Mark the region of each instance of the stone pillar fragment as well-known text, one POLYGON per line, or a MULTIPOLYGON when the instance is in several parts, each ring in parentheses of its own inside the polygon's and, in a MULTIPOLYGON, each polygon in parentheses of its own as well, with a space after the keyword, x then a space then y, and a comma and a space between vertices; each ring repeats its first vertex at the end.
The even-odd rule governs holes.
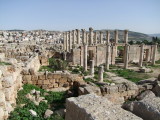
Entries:
POLYGON ((83 68, 84 66, 84 71, 87 71, 87 49, 88 45, 85 44, 84 47, 84 60, 83 61, 84 63, 83 68))
POLYGON ((152 65, 155 65, 156 56, 157 48, 157 44, 154 45, 153 54, 152 61, 152 65))
POLYGON ((117 50, 118 38, 119 40, 118 35, 118 30, 115 30, 115 55, 117 58, 117 50))
POLYGON ((77 35, 77 44, 80 45, 80 30, 76 29, 77 35))
POLYGON ((104 32, 100 31, 100 44, 103 44, 103 33, 104 32))
POLYGON ((107 39, 106 44, 108 44, 110 43, 110 31, 106 31, 106 41, 107 39))
POLYGON ((81 29, 82 31, 82 42, 83 44, 87 44, 86 39, 86 30, 85 29, 81 29))
POLYGON ((93 28, 90 27, 89 30, 89 45, 93 45, 93 28))
POLYGON ((73 45, 75 45, 76 41, 76 31, 74 30, 72 30, 73 38, 72 36, 73 40, 73 45))
POLYGON ((63 59, 66 60, 66 52, 63 52, 63 59))
POLYGON ((66 33, 63 33, 63 49, 65 52, 66 48, 66 33))
POLYGON ((124 65, 124 69, 128 69, 128 55, 129 45, 127 44, 125 44, 125 52, 124 65))
POLYGON ((108 43, 106 47, 106 60, 105 69, 108 70, 109 70, 110 58, 110 44, 108 43))
POLYGON ((139 67, 142 67, 143 63, 144 51, 144 44, 141 44, 140 48, 141 46, 140 50, 140 54, 139 63, 139 67))
POLYGON ((90 75, 93 76, 94 76, 94 60, 90 60, 90 75))
POLYGON ((89 33, 86 32, 86 44, 88 44, 89 40, 89 33))
POLYGON ((69 50, 69 46, 68 43, 69 45, 68 40, 69 36, 68 38, 68 32, 66 32, 66 49, 67 53, 69 50))
POLYGON ((99 68, 98 75, 98 80, 99 82, 103 82, 103 78, 104 66, 100 66, 99 68))
POLYGON ((128 41, 128 30, 124 30, 124 43, 126 43, 127 45, 128 41))
POLYGON ((94 35, 94 43, 96 46, 98 42, 97 37, 97 32, 95 32, 94 35))
POLYGON ((117 45, 118 41, 118 30, 116 30, 114 31, 115 35, 115 42, 117 45))
POLYGON ((72 33, 73 32, 69 31, 69 52, 72 48, 72 33))

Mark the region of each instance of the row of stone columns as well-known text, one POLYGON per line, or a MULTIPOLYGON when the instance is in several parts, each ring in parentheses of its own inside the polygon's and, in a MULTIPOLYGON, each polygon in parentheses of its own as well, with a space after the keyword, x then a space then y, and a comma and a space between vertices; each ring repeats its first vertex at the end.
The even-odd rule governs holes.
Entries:
MULTIPOLYGON (((106 41, 104 41, 104 36, 102 31, 99 32, 99 42, 98 39, 98 35, 97 31, 95 32, 94 33, 93 28, 90 27, 89 30, 89 34, 88 31, 87 33, 85 29, 81 29, 82 32, 79 31, 81 30, 78 30, 78 29, 67 32, 65 32, 63 33, 64 39, 64 47, 63 47, 65 51, 69 52, 71 48, 72 49, 73 47, 72 46, 76 44, 80 45, 83 44, 94 45, 99 44, 103 44, 107 43, 108 44, 110 40, 110 31, 106 31, 106 41), (82 33, 82 41, 81 39, 81 35, 82 33)), ((125 43, 128 43, 128 30, 125 30, 124 33, 124 39, 125 43)), ((115 30, 115 42, 116 46, 118 42, 119 37, 118 39, 118 30, 115 30)))
MULTIPOLYGON (((140 47, 140 54, 139 63, 139 67, 142 67, 143 66, 144 52, 144 44, 142 43, 140 47)), ((152 65, 155 65, 156 58, 157 44, 153 45, 153 50, 151 62, 152 65)))

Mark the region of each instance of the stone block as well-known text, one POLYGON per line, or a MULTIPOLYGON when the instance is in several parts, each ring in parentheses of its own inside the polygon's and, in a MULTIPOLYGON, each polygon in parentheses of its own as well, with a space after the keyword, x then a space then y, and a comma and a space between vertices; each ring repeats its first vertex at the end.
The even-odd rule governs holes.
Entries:
POLYGON ((49 80, 43 80, 43 84, 45 85, 48 84, 46 85, 50 84, 49 80))
POLYGON ((54 83, 53 86, 55 88, 59 87, 58 83, 54 83))
POLYGON ((39 75, 38 78, 40 80, 45 80, 46 78, 46 76, 44 75, 39 75))
POLYGON ((0 120, 4 120, 4 111, 1 107, 0 110, 0 120))
POLYGON ((48 89, 49 88, 48 85, 42 85, 42 89, 48 89))
POLYGON ((53 78, 53 74, 52 73, 48 73, 47 75, 47 79, 52 79, 53 78))
POLYGON ((38 76, 36 75, 32 75, 31 78, 32 81, 37 81, 38 80, 38 76))
POLYGON ((38 81, 32 81, 32 84, 36 85, 37 83, 38 85, 38 81))
POLYGON ((66 83, 67 82, 67 78, 62 78, 58 80, 60 81, 58 82, 62 83, 66 83))
POLYGON ((0 91, 0 106, 5 106, 5 95, 3 91, 1 89, 0 91))
POLYGON ((6 88, 10 87, 14 85, 16 81, 16 77, 15 79, 12 75, 8 76, 7 76, 2 79, 2 86, 6 88))
POLYGON ((56 79, 60 79, 61 78, 61 74, 53 74, 53 78, 56 79))
POLYGON ((128 91, 127 92, 127 96, 131 96, 136 94, 136 91, 134 90, 130 90, 128 91))
POLYGON ((35 73, 34 69, 30 68, 32 69, 29 69, 30 76, 31 75, 35 75, 35 73))
POLYGON ((53 88, 53 84, 49 84, 48 86, 49 88, 53 88))
POLYGON ((25 75, 22 77, 23 81, 31 81, 31 75, 25 75))
POLYGON ((43 80, 38 80, 38 84, 41 85, 43 84, 43 80))
POLYGON ((55 79, 49 79, 49 81, 52 85, 53 84, 55 83, 55 79))
POLYGON ((11 101, 15 99, 14 86, 13 86, 9 88, 5 88, 4 91, 6 101, 11 101))
POLYGON ((116 86, 109 86, 109 92, 110 94, 115 93, 119 92, 118 91, 118 87, 116 86))
POLYGON ((23 75, 29 75, 28 69, 23 69, 21 73, 23 75))

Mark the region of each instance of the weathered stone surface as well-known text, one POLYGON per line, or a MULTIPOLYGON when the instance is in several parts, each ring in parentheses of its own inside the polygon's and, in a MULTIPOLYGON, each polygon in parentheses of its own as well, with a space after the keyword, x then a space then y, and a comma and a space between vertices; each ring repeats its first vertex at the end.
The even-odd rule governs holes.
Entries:
POLYGON ((84 88, 80 87, 78 88, 79 90, 77 91, 79 91, 79 95, 83 95, 87 94, 94 93, 98 95, 101 95, 101 92, 99 87, 95 86, 93 86, 86 84, 87 85, 82 87, 84 88), (80 88, 81 89, 79 89, 79 88, 80 88))
POLYGON ((2 86, 7 88, 13 86, 15 82, 15 78, 14 80, 13 76, 9 75, 11 76, 7 76, 2 79, 2 86))
POLYGON ((153 89, 152 91, 156 94, 155 95, 160 97, 160 84, 157 84, 153 89))
POLYGON ((155 95, 152 91, 148 90, 147 90, 143 92, 135 98, 139 99, 137 100, 141 100, 145 98, 146 97, 155 97, 155 95))
POLYGON ((30 109, 32 110, 29 110, 30 114, 35 117, 37 116, 37 114, 34 110, 30 109))
POLYGON ((158 78, 157 80, 160 81, 160 75, 159 73, 158 78))
POLYGON ((145 120, 160 120, 160 99, 159 97, 155 97, 153 93, 151 92, 147 92, 143 94, 141 98, 143 100, 131 102, 123 105, 123 109, 124 108, 132 112, 136 115, 144 119, 145 120))
POLYGON ((47 109, 45 113, 44 118, 48 118, 49 117, 53 114, 53 111, 52 111, 48 109, 47 109))
POLYGON ((68 98, 66 104, 66 113, 65 120, 122 120, 142 120, 142 119, 138 117, 131 113, 124 110, 118 105, 114 105, 105 98, 103 97, 98 96, 94 94, 89 94, 87 95, 83 95, 76 98, 68 98))

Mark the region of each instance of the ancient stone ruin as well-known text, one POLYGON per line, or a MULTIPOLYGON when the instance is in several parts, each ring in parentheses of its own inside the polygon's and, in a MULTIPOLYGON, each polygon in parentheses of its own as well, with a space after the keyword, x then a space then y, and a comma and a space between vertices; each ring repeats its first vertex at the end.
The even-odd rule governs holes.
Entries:
MULTIPOLYGON (((0 42, 0 120, 12 119, 13 114, 17 107, 23 108, 27 103, 21 104, 17 106, 20 94, 27 84, 37 86, 27 93, 23 93, 28 101, 33 102, 34 105, 38 106, 43 102, 50 106, 50 99, 46 98, 51 96, 50 92, 56 92, 65 91, 65 103, 63 104, 63 108, 57 110, 56 108, 47 107, 43 113, 43 119, 46 119, 50 117, 54 114, 61 116, 64 120, 143 120, 160 120, 160 108, 159 110, 160 96, 160 68, 159 64, 160 58, 160 53, 158 52, 159 46, 158 44, 148 45, 143 44, 137 45, 138 44, 131 45, 128 43, 129 39, 129 30, 124 30, 123 39, 119 40, 119 30, 112 31, 110 30, 103 31, 93 30, 93 28, 89 28, 89 32, 84 29, 79 30, 77 29, 64 32, 26 31, 21 33, 15 32, 11 32, 9 37, 7 30, 0 37, 1 44, 0 42), (7 43, 9 39, 12 43, 7 43), (111 32, 114 33, 111 37, 111 32)), ((39 114, 36 110, 31 109, 26 112, 38 120, 39 114)), ((55 95, 53 98, 56 99, 55 95)))

